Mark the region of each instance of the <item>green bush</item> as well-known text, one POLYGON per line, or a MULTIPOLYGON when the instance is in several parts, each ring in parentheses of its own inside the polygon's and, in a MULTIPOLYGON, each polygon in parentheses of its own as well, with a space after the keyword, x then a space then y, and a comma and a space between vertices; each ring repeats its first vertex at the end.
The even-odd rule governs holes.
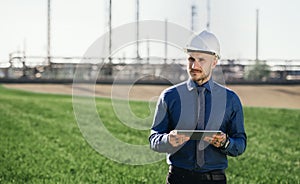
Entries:
POLYGON ((265 61, 260 60, 256 60, 254 65, 248 66, 249 67, 245 69, 245 79, 252 81, 266 81, 269 77, 270 72, 270 68, 269 65, 267 65, 265 61))

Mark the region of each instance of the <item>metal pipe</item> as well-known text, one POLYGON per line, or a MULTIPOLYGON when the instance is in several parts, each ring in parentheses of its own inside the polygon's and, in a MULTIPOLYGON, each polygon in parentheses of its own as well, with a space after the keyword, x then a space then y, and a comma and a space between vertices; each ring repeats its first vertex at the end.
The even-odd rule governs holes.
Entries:
POLYGON ((47 21, 47 60, 49 65, 51 65, 51 0, 48 0, 48 4, 47 8, 48 6, 47 21))
POLYGON ((209 32, 210 30, 210 18, 211 18, 210 14, 211 10, 210 5, 210 0, 207 0, 207 22, 206 27, 209 32))
POLYGON ((256 61, 260 60, 259 59, 259 11, 257 8, 256 13, 256 61))
POLYGON ((138 60, 140 58, 139 49, 139 0, 136 0, 136 56, 138 60))
POLYGON ((112 50, 112 0, 109 0, 109 64, 113 63, 112 62, 112 56, 111 58, 112 50))

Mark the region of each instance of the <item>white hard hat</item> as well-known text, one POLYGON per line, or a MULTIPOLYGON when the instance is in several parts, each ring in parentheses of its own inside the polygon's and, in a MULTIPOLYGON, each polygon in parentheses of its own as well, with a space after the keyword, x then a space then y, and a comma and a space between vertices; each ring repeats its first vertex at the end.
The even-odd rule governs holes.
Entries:
POLYGON ((216 36, 213 34, 207 31, 203 31, 197 35, 193 35, 187 44, 185 50, 187 52, 201 52, 210 54, 215 55, 219 58, 220 58, 220 45, 218 40, 216 36))

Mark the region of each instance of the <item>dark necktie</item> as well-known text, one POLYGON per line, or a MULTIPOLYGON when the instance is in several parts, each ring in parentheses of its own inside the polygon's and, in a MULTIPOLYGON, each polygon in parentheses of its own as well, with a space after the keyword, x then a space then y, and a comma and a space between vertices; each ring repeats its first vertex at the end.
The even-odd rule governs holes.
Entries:
MULTIPOLYGON (((198 113, 197 129, 200 130, 204 130, 205 112, 205 88, 203 87, 198 87, 198 113)), ((197 163, 199 167, 203 166, 205 162, 204 157, 204 148, 205 148, 203 140, 199 141, 197 141, 197 149, 196 153, 197 157, 197 163)))

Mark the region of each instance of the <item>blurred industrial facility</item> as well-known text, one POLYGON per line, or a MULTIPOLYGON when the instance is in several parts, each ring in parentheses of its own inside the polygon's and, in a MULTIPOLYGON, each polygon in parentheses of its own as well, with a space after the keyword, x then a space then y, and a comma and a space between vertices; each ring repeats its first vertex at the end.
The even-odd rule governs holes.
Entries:
MULTIPOLYGON (((77 76, 81 77, 82 82, 88 82, 91 80, 95 80, 100 83, 113 83, 117 76, 118 82, 125 83, 134 81, 142 83, 159 83, 180 82, 186 80, 188 76, 186 70, 186 58, 161 58, 157 57, 137 58, 106 58, 63 57, 52 57, 50 64, 47 57, 30 57, 21 52, 11 53, 9 62, 1 62, 0 69, 0 82, 72 82, 76 72, 84 72, 77 76)), ((228 83, 288 83, 299 83, 300 79, 300 60, 262 60, 232 59, 220 59, 218 66, 222 69, 224 80, 228 83)))
MULTIPOLYGON (((112 83, 116 81, 120 83, 126 83, 134 81, 137 83, 149 83, 157 84, 176 83, 186 80, 188 76, 186 70, 186 58, 176 58, 168 57, 166 45, 164 56, 158 57, 148 56, 141 56, 139 52, 139 42, 136 42, 136 57, 112 57, 104 58, 82 57, 52 56, 51 51, 51 0, 48 0, 47 25, 47 54, 42 56, 27 56, 25 51, 17 51, 10 53, 8 61, 0 61, 0 82, 50 82, 54 83, 67 82, 72 82, 76 73, 77 80, 84 82, 88 82, 92 80, 99 83, 112 83)), ((221 68, 223 78, 226 83, 300 83, 300 60, 282 60, 278 59, 262 60, 258 58, 258 30, 259 11, 257 9, 256 46, 256 59, 227 58, 222 58, 217 66, 221 68)), ((195 25, 195 17, 197 14, 196 5, 191 5, 191 29, 193 32, 195 25)), ((139 40, 139 0, 136 0, 136 22, 137 32, 136 38, 139 40)), ((210 30, 210 5, 209 0, 207 0, 207 18, 206 29, 210 30)), ((108 20, 109 33, 111 36, 111 0, 109 0, 109 13, 108 20)), ((109 39, 109 52, 111 55, 111 39, 109 39)), ((152 49, 148 46, 147 50, 152 49)))

